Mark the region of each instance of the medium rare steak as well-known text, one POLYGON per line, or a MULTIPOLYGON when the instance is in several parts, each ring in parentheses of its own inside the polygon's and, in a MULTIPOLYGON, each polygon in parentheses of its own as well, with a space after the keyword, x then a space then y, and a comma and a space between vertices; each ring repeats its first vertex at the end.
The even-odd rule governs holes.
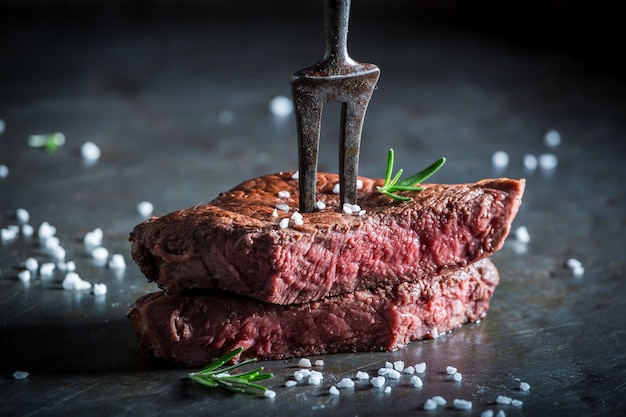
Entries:
POLYGON ((303 213, 301 226, 291 219, 287 229, 279 226, 282 219, 291 217, 298 206, 298 184, 291 173, 279 173, 248 180, 209 203, 150 219, 135 227, 130 236, 132 256, 146 277, 170 294, 181 293, 191 289, 219 289, 279 304, 303 303, 361 289, 390 286, 457 269, 489 256, 501 248, 520 205, 525 184, 524 180, 496 179, 467 184, 443 185, 426 185, 423 191, 406 194, 415 197, 412 202, 399 202, 375 191, 384 181, 362 178, 363 186, 358 193, 358 203, 365 212, 361 215, 344 213, 339 206, 339 195, 332 192, 339 179, 335 174, 317 174, 317 196, 327 207, 315 213, 303 213), (288 191, 289 197, 278 196, 281 191, 288 191))
POLYGON ((403 347, 412 340, 431 338, 461 325, 484 317, 499 279, 497 269, 488 258, 446 274, 419 279, 414 282, 404 282, 392 287, 365 289, 304 304, 282 306, 235 295, 215 292, 190 296, 161 292, 148 294, 137 300, 129 311, 128 316, 136 332, 142 354, 169 360, 190 366, 200 366, 237 347, 245 348, 240 358, 278 359, 339 352, 374 351, 390 351, 403 347))

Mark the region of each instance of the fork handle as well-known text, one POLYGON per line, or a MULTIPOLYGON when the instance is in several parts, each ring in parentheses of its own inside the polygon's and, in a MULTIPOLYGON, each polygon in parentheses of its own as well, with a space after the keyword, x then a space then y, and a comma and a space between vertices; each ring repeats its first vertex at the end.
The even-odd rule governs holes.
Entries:
POLYGON ((345 65, 351 61, 347 49, 347 41, 350 7, 350 0, 322 0, 324 17, 326 49, 324 59, 330 66, 336 67, 345 65))

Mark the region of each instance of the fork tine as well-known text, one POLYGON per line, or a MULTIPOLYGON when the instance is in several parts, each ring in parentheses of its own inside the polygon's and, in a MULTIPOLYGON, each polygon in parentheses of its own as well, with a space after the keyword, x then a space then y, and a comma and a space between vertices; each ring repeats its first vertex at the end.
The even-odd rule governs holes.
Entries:
POLYGON ((347 54, 347 37, 350 0, 323 0, 326 43, 326 50, 323 60, 294 74, 291 81, 298 133, 299 181, 299 198, 300 212, 314 212, 320 128, 323 107, 326 102, 342 102, 339 155, 340 199, 342 205, 345 203, 356 204, 357 198, 356 186, 361 134, 366 110, 381 71, 375 65, 355 62, 347 54))

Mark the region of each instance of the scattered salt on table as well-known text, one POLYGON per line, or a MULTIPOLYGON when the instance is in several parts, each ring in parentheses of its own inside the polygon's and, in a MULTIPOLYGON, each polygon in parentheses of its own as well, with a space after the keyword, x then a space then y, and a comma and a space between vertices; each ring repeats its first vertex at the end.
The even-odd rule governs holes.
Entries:
POLYGON ((293 387, 297 385, 297 381, 293 380, 289 380, 285 382, 285 386, 288 387, 293 387))
POLYGON ((512 400, 512 398, 507 396, 501 395, 499 395, 496 399, 496 403, 499 404, 507 404, 505 405, 511 404, 512 400))
POLYGON ((584 275, 584 267, 581 262, 577 259, 573 258, 571 258, 567 260, 566 265, 573 273, 576 277, 580 277, 584 275))
POLYGON ((457 372, 457 368, 452 366, 447 366, 446 369, 447 374, 449 375, 453 375, 457 372))
POLYGON ((463 379, 461 378, 463 378, 461 373, 457 372, 453 375, 453 377, 454 381, 459 382, 463 379))
POLYGON ((266 398, 273 399, 276 397, 276 392, 272 390, 268 389, 266 391, 265 389, 264 395, 266 398))
POLYGON ((100 148, 94 143, 90 141, 84 143, 81 147, 81 155, 84 161, 95 161, 99 159, 101 155, 100 148))
POLYGON ((147 201, 141 201, 137 206, 137 210, 139 214, 143 217, 149 217, 153 212, 154 208, 153 204, 147 201))
POLYGON ((104 295, 107 293, 107 288, 106 284, 102 283, 95 283, 93 287, 93 293, 95 296, 99 296, 104 295))
POLYGON ((453 405, 456 409, 461 410, 468 410, 472 408, 472 402, 467 400, 459 399, 454 399, 453 401, 453 405))
POLYGON ((271 113, 276 116, 281 117, 286 117, 290 115, 293 111, 293 104, 292 100, 287 97, 282 95, 278 95, 271 100, 269 104, 269 108, 271 113))
POLYGON ((544 153, 544 154, 539 155, 538 162, 540 168, 546 170, 552 170, 556 168, 558 164, 558 160, 556 156, 553 154, 548 153, 544 153))
POLYGON ((415 368, 412 366, 406 366, 408 367, 404 368, 403 373, 407 374, 412 375, 415 373, 415 368))
POLYGON ((315 202, 315 207, 319 210, 324 210, 326 207, 325 201, 319 200, 315 202))
POLYGON ((512 405, 516 407, 521 407, 523 405, 523 401, 516 399, 512 399, 511 404, 512 405))
POLYGON ((538 161, 536 156, 532 154, 525 154, 523 158, 523 164, 526 169, 530 171, 532 171, 536 169, 538 165, 538 161))
POLYGON ((83 239, 83 242, 85 246, 93 248, 94 247, 100 246, 102 243, 103 237, 103 233, 102 229, 98 228, 96 228, 92 231, 90 231, 86 233, 83 239))
POLYGON ((515 238, 520 242, 524 243, 528 243, 530 240, 530 236, 528 231, 526 227, 524 226, 520 226, 515 229, 515 238))
POLYGON ((384 393, 387 394, 391 393, 392 388, 390 387, 392 386, 386 386, 384 390, 384 393))
POLYGON ((506 417, 506 415, 504 411, 505 410, 499 410, 496 415, 496 417, 506 417))
POLYGON ((358 371, 356 375, 356 378, 360 380, 364 380, 369 379, 369 374, 366 372, 362 371, 358 371))
POLYGON ((304 220, 302 215, 298 212, 296 211, 292 214, 291 219, 292 220, 293 220, 295 225, 302 225, 304 224, 304 220))
POLYGON ((16 217, 19 223, 22 224, 28 223, 30 219, 30 215, 28 211, 27 210, 22 208, 18 208, 16 211, 16 217))
POLYGON ((446 405, 447 401, 441 396, 433 396, 432 399, 438 406, 442 406, 446 405))
POLYGON ((323 367, 324 365, 324 361, 320 359, 319 359, 314 362, 314 366, 319 367, 323 367))
POLYGON ((18 273, 18 279, 22 282, 29 282, 31 278, 31 271, 27 269, 25 270, 23 270, 18 273))
POLYGON ((427 399, 424 404, 423 407, 424 410, 433 410, 437 408, 437 403, 431 399, 427 399))
POLYGON ((424 373, 426 369, 426 363, 424 362, 420 362, 422 363, 417 364, 414 366, 415 370, 415 372, 420 373, 424 373))
POLYGON ((551 147, 556 147, 560 145, 561 141, 561 137, 560 133, 556 130, 554 129, 550 129, 552 130, 548 130, 544 136, 544 142, 546 146, 551 147))
POLYGON ((15 371, 13 374, 14 379, 24 379, 29 377, 29 373, 24 371, 15 371))
POLYGON ((397 371, 401 372, 404 370, 405 364, 403 361, 399 360, 400 361, 395 361, 393 364, 393 368, 397 371))
POLYGON ((105 248, 100 246, 95 248, 91 251, 91 255, 94 259, 99 261, 103 261, 107 259, 109 255, 109 251, 105 248))
POLYGON ((509 162, 509 158, 508 154, 504 151, 497 151, 492 154, 492 156, 491 160, 494 167, 502 169, 507 167, 509 162))
POLYGON ((418 376, 414 375, 410 378, 410 382, 415 388, 419 388, 423 386, 423 382, 421 378, 418 376))
POLYGON ((305 368, 309 368, 311 367, 311 363, 310 359, 305 358, 301 358, 298 363, 298 366, 301 367, 305 368))
POLYGON ((522 391, 528 391, 530 389, 530 385, 529 384, 525 382, 521 382, 520 385, 519 389, 522 391))
POLYGON ((47 277, 52 275, 54 270, 55 270, 56 266, 54 263, 48 262, 47 263, 43 263, 40 267, 39 272, 41 276, 43 276, 47 277))
POLYGON ((110 269, 114 269, 118 270, 121 269, 125 269, 126 266, 124 258, 122 254, 113 254, 111 258, 108 263, 108 268, 110 269))
POLYGON ((8 177, 9 173, 9 169, 6 165, 2 164, 0 164, 0 178, 4 178, 8 177))
POLYGON ((481 417, 493 417, 494 415, 494 411, 490 409, 483 411, 480 416, 481 417))
POLYGON ((379 388, 380 388, 385 385, 386 380, 384 376, 378 376, 371 379, 371 383, 374 387, 379 388))
POLYGON ((334 385, 330 387, 329 392, 332 395, 340 395, 340 393, 339 389, 335 386, 334 385))
POLYGON ((31 237, 34 233, 34 227, 29 224, 23 224, 21 228, 21 232, 24 237, 31 237))
POLYGON ((353 380, 349 378, 345 377, 347 378, 344 378, 336 384, 337 388, 350 388, 355 386, 355 384, 353 380))

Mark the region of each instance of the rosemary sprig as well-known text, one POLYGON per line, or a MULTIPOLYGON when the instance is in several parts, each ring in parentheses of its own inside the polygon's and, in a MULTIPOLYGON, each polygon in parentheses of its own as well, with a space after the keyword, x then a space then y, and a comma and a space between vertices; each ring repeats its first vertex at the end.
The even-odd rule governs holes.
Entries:
POLYGON ((243 348, 239 347, 212 362, 202 369, 196 372, 189 373, 189 377, 193 380, 203 385, 210 387, 220 387, 235 393, 251 393, 255 390, 259 390, 265 392, 267 388, 254 382, 271 378, 274 375, 270 373, 262 373, 264 368, 260 367, 247 372, 231 374, 231 371, 257 361, 254 358, 232 365, 224 367, 222 366, 242 352, 243 348))
POLYGON ((420 191, 424 189, 423 187, 416 186, 437 172, 446 162, 446 158, 442 157, 423 170, 412 176, 403 180, 399 180, 404 171, 401 168, 392 178, 394 159, 394 152, 391 147, 389 150, 385 180, 383 186, 377 187, 378 191, 395 199, 400 201, 407 202, 412 200, 412 198, 399 195, 395 192, 402 191, 420 191))

